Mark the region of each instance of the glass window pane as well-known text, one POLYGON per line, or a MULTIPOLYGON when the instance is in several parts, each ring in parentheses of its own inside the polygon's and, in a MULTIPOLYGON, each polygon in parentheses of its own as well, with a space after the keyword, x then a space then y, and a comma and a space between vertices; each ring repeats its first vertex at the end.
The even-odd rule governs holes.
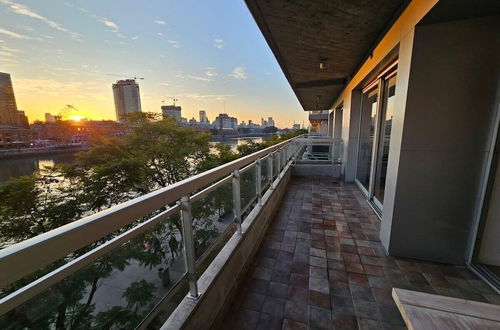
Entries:
POLYGON ((394 99, 396 84, 396 76, 393 76, 385 81, 384 86, 384 97, 382 105, 382 120, 380 130, 380 138, 377 160, 377 164, 375 176, 374 192, 374 196, 382 205, 384 197, 389 152, 389 148, 394 110, 394 99))
POLYGON ((378 91, 378 86, 375 87, 363 94, 361 113, 361 119, 359 137, 359 141, 358 162, 356 179, 369 191, 369 186, 370 172, 372 160, 372 154, 377 111, 378 91))

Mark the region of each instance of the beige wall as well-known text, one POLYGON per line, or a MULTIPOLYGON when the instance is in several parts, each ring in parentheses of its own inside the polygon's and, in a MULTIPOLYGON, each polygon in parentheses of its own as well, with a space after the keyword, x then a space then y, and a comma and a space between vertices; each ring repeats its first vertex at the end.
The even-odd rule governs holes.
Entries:
POLYGON ((333 108, 342 103, 344 108, 342 136, 345 146, 343 174, 346 182, 354 182, 356 171, 361 89, 382 71, 389 58, 396 54, 398 58, 398 73, 385 194, 381 228, 381 239, 387 250, 393 255, 462 264, 465 259, 479 202, 481 185, 484 177, 485 159, 490 150, 486 147, 491 137, 494 103, 498 98, 500 58, 497 48, 500 32, 497 28, 499 18, 484 18, 441 23, 419 26, 419 22, 433 7, 438 1, 419 1, 413 0, 373 51, 372 57, 367 60, 342 92, 333 108))

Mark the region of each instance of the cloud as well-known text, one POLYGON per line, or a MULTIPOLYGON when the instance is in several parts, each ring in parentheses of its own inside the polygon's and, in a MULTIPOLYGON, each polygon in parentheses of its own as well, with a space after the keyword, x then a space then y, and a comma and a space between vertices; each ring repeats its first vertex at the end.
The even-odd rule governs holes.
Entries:
POLYGON ((159 36, 163 36, 163 33, 162 32, 158 32, 157 35, 159 36))
POLYGON ((217 39, 217 38, 213 40, 213 46, 216 48, 220 49, 224 47, 224 40, 222 39, 217 39))
POLYGON ((105 26, 109 28, 111 32, 115 33, 118 37, 123 39, 127 37, 121 33, 119 25, 115 22, 105 17, 99 16, 84 8, 80 7, 77 9, 83 12, 105 26))
POLYGON ((189 93, 185 93, 183 94, 178 95, 178 97, 183 98, 187 98, 205 101, 220 101, 225 100, 229 97, 234 96, 230 94, 207 94, 189 93))
POLYGON ((229 76, 239 80, 248 78, 248 76, 246 72, 244 67, 240 66, 235 68, 234 68, 231 74, 229 74, 229 76))
POLYGON ((181 46, 178 41, 174 40, 168 40, 168 41, 172 46, 172 47, 176 48, 180 48, 181 46))
POLYGON ((15 55, 13 54, 12 53, 0 50, 0 56, 6 56, 11 57, 15 55))
POLYGON ((0 0, 0 3, 6 5, 8 8, 8 10, 16 14, 26 16, 40 21, 59 31, 67 33, 71 35, 73 39, 77 40, 81 40, 80 35, 65 28, 60 24, 41 15, 35 12, 28 7, 24 5, 16 3, 11 0, 0 0))
POLYGON ((129 39, 134 40, 136 40, 140 38, 138 36, 134 36, 129 39))
POLYGON ((206 67, 204 71, 204 76, 196 75, 188 75, 187 77, 191 79, 193 79, 199 81, 209 82, 215 80, 213 79, 219 75, 214 67, 206 67))
POLYGON ((218 76, 218 74, 215 69, 214 67, 209 67, 205 68, 205 74, 206 76, 211 78, 214 77, 218 76))
POLYGON ((33 40, 34 38, 21 34, 8 30, 1 28, 0 29, 0 34, 3 34, 8 36, 12 38, 29 40, 33 40))
POLYGON ((96 16, 96 19, 103 24, 108 27, 112 29, 112 31, 116 32, 119 30, 119 26, 114 22, 103 17, 96 16))
POLYGON ((162 82, 158 85, 162 86, 166 86, 167 87, 171 85, 167 82, 162 82))
POLYGON ((10 53, 14 52, 16 53, 20 51, 19 49, 14 49, 7 46, 0 46, 1 49, 8 52, 12 52, 10 53))
POLYGON ((188 77, 193 79, 195 80, 208 82, 213 80, 212 79, 207 77, 200 76, 188 75, 188 77))
POLYGON ((158 19, 153 21, 155 22, 153 23, 155 23, 159 25, 166 25, 166 22, 164 20, 158 19))

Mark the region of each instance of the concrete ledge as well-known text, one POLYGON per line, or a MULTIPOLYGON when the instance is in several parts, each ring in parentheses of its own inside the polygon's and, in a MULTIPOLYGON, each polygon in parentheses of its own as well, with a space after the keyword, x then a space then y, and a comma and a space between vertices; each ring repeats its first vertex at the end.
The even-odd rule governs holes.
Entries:
POLYGON ((327 164, 323 161, 312 161, 308 162, 304 162, 298 163, 292 166, 292 176, 313 177, 317 177, 319 176, 336 178, 337 180, 341 175, 341 165, 333 165, 331 161, 327 161, 327 164))
POLYGON ((289 165, 283 177, 275 181, 275 188, 266 192, 262 199, 263 206, 254 208, 242 224, 243 235, 234 234, 202 275, 198 281, 198 285, 201 295, 195 300, 186 296, 160 329, 208 329, 221 321, 238 287, 246 272, 253 257, 260 245, 287 189, 291 176, 291 169, 289 165))

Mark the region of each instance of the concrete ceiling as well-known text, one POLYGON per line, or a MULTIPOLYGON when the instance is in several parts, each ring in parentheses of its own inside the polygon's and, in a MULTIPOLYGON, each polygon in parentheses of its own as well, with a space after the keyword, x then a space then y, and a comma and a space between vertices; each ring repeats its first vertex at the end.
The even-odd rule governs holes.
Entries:
POLYGON ((408 4, 408 0, 245 0, 248 7, 279 63, 304 110, 322 110, 329 109, 346 84, 396 18, 408 4), (323 58, 327 68, 320 70, 320 64, 323 58))

